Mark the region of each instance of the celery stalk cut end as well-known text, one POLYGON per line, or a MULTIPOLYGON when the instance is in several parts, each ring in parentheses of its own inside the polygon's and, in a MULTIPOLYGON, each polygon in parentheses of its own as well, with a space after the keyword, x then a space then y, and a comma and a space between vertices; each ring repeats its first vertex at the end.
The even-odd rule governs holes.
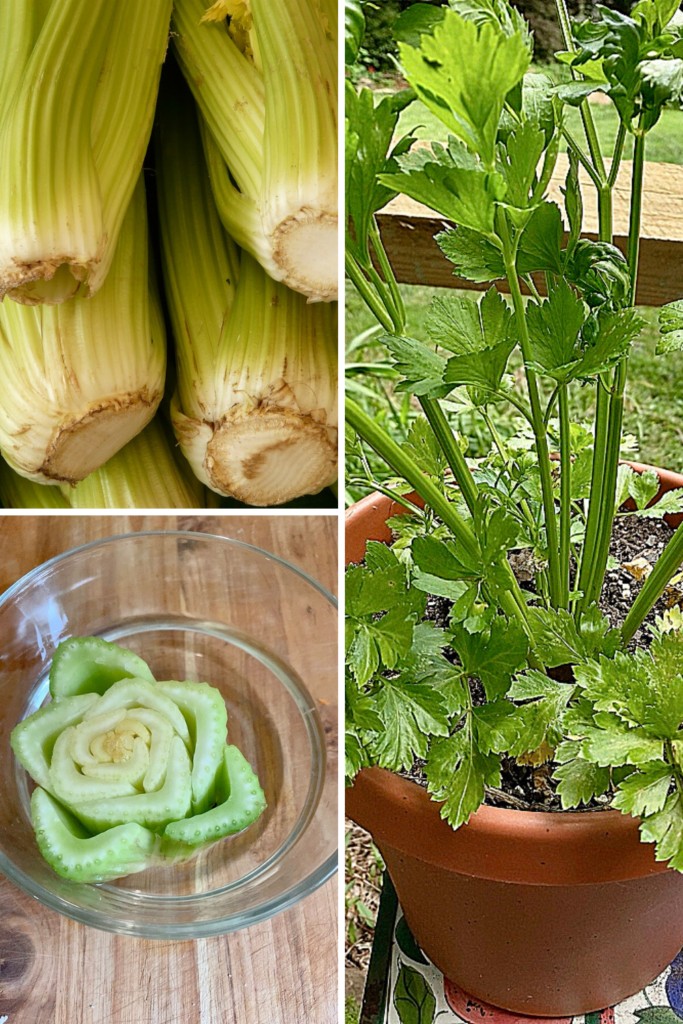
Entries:
POLYGON ((50 693, 54 700, 59 701, 75 695, 88 694, 94 699, 94 695, 102 695, 116 682, 125 678, 141 678, 153 683, 154 677, 146 662, 132 651, 98 637, 73 637, 61 642, 54 654, 49 677, 50 693))
MULTIPOLYGON (((51 482, 76 483, 98 469, 118 452, 123 446, 140 433, 154 416, 161 395, 144 388, 135 393, 111 398, 93 405, 84 413, 57 427, 42 464, 37 470, 30 471, 32 479, 51 482)), ((15 464, 18 472, 25 472, 29 468, 15 464)))
POLYGON ((282 504, 303 495, 317 493, 337 478, 337 431, 323 422, 318 422, 312 414, 306 415, 287 409, 261 409, 244 416, 226 420, 217 427, 185 417, 175 406, 172 410, 174 427, 184 453, 199 478, 215 491, 251 505, 270 506, 282 504))
POLYGON ((288 218, 278 225, 273 235, 272 243, 273 257, 282 274, 281 280, 289 287, 307 296, 309 302, 324 301, 335 301, 338 296, 338 261, 337 254, 338 232, 338 219, 335 213, 321 213, 313 214, 302 212, 288 218))

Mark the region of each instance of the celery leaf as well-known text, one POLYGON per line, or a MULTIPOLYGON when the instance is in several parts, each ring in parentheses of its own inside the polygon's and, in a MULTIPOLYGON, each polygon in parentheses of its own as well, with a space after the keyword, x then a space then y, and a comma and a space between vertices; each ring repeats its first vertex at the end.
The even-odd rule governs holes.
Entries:
POLYGON ((454 264, 455 272, 464 279, 477 283, 492 281, 504 278, 506 274, 502 253, 480 233, 461 227, 455 227, 439 233, 435 239, 447 259, 454 264))
POLYGON ((610 772, 608 768, 601 767, 579 757, 558 766, 553 773, 553 777, 558 780, 557 790, 560 796, 563 809, 575 808, 581 804, 587 804, 596 796, 604 794, 610 786, 610 772))
POLYGON ((399 680, 385 679, 374 699, 375 708, 383 724, 383 730, 372 739, 372 749, 379 763, 392 771, 411 768, 415 757, 425 758, 431 736, 446 736, 448 732, 448 716, 443 696, 429 684, 406 683, 399 680))
POLYGON ((400 56, 407 79, 425 105, 459 138, 491 168, 494 162, 496 135, 501 114, 507 94, 520 83, 530 63, 530 54, 524 37, 518 30, 507 36, 496 22, 489 21, 479 26, 449 9, 432 35, 422 37, 418 48, 399 43, 400 56))
POLYGON ((611 805, 620 811, 637 816, 651 815, 661 810, 666 801, 672 781, 671 767, 663 762, 654 762, 631 774, 621 782, 611 805))
POLYGON ((487 172, 482 164, 461 144, 451 138, 447 147, 435 142, 430 148, 419 148, 398 158, 399 173, 382 174, 378 177, 382 184, 419 202, 459 225, 493 235, 495 204, 505 193, 504 179, 496 172, 487 172))
POLYGON ((579 335, 586 319, 586 307, 566 282, 562 280, 550 290, 548 300, 541 303, 530 303, 527 309, 527 321, 533 361, 538 371, 560 382, 564 382, 572 376, 572 372, 580 360, 579 335))
POLYGON ((660 335, 656 350, 657 354, 667 354, 671 352, 683 350, 683 299, 679 299, 662 307, 659 312, 659 325, 660 335))
POLYGON ((426 770, 429 791, 436 800, 443 801, 441 815, 454 828, 459 828, 484 801, 486 785, 497 785, 500 777, 499 758, 495 755, 484 755, 476 748, 470 728, 465 727, 452 736, 432 742, 427 761, 426 770))

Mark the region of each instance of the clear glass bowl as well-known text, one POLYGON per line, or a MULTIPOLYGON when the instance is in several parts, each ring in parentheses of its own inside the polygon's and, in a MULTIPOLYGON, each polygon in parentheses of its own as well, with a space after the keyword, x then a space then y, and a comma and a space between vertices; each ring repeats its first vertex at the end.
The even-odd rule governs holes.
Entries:
POLYGON ((83 923, 110 931, 157 938, 198 938, 240 929, 289 907, 331 876, 337 864, 337 617, 335 598, 306 574, 270 553, 232 539, 191 532, 157 532, 122 535, 85 545, 46 562, 23 577, 0 598, 0 869, 17 885, 44 904, 83 923), (15 759, 9 741, 12 727, 48 699, 47 675, 53 653, 63 638, 93 634, 133 649, 149 663, 156 678, 206 681, 222 690, 228 709, 228 735, 257 771, 269 805, 260 819, 241 834, 214 844, 186 863, 161 865, 107 884, 89 885, 64 881, 43 861, 34 839, 29 810, 31 781, 15 759))

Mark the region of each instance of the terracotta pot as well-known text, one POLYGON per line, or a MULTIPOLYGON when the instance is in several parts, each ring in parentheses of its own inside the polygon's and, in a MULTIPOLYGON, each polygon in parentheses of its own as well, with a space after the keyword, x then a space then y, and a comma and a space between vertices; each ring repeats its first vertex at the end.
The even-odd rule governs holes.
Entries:
MULTIPOLYGON (((347 815, 371 833, 384 858, 410 928, 420 946, 444 975, 473 997, 517 1013, 548 1017, 571 1016, 598 1010, 617 1003, 650 983, 673 959, 683 944, 683 877, 655 861, 652 846, 640 843, 637 822, 615 811, 548 813, 482 807, 456 832, 441 819, 439 807, 418 784, 379 768, 363 769, 346 795, 347 815)), ((390 540, 386 519, 402 509, 385 496, 372 495, 348 510, 346 518, 346 562, 362 560, 367 540, 390 540)), ((683 486, 683 476, 659 472, 664 490, 683 486)))

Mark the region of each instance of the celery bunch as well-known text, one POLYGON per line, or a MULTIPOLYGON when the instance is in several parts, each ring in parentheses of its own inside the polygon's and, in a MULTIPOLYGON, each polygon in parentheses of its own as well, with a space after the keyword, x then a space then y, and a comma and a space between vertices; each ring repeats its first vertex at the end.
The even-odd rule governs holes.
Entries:
POLYGON ((33 823, 40 852, 59 876, 79 882, 100 882, 144 869, 158 858, 183 859, 215 840, 240 832, 260 816, 267 805, 257 777, 238 749, 227 743, 227 711, 220 692, 206 683, 156 682, 147 664, 132 652, 93 636, 64 641, 55 652, 50 674, 51 702, 17 725, 10 736, 14 753, 37 785, 31 801, 33 823))
POLYGON ((198 114, 190 95, 174 96, 173 70, 164 77, 156 154, 161 222, 150 225, 162 235, 166 297, 158 294, 142 168, 152 127, 171 24, 172 0, 15 0, 0 5, 0 378, 5 384, 0 402, 0 497, 6 506, 172 508, 217 504, 207 490, 249 504, 274 506, 320 491, 337 477, 336 310, 329 301, 336 290, 336 5, 330 0, 284 0, 271 11, 263 0, 221 0, 207 11, 204 0, 178 0, 171 36, 202 110, 198 114), (181 454, 169 451, 161 425, 149 426, 165 391, 167 306, 173 326, 178 375, 168 385, 171 418, 181 454), (38 494, 32 484, 61 487, 38 494))

